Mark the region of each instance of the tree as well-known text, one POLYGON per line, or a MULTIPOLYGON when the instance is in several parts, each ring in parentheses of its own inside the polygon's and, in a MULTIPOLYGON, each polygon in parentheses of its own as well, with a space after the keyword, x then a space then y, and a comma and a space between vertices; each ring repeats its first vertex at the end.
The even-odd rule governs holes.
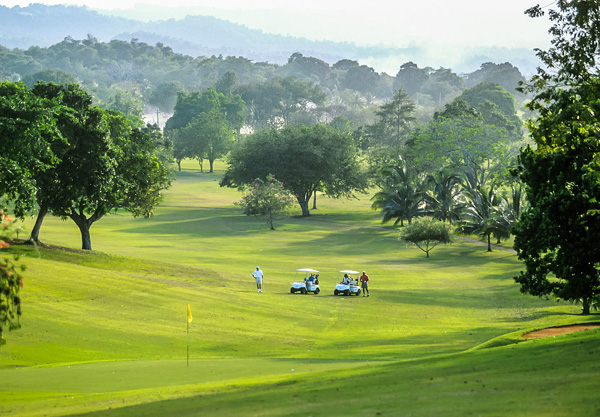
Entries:
POLYGON ((518 187, 511 186, 511 196, 509 197, 504 195, 500 198, 500 202, 492 208, 493 211, 493 215, 490 221, 489 226, 493 236, 497 238, 497 243, 500 244, 502 239, 507 239, 511 236, 525 204, 521 183, 518 187))
POLYGON ((421 250, 426 253, 426 257, 429 258, 429 252, 441 243, 446 244, 451 243, 450 228, 450 224, 430 218, 419 218, 400 230, 400 240, 413 243, 421 250))
POLYGON ((380 122, 385 126, 385 145, 393 147, 397 149, 403 144, 408 133, 416 119, 413 114, 416 108, 415 104, 404 90, 400 89, 395 92, 391 101, 385 103, 376 111, 376 115, 380 118, 380 122))
POLYGON ((409 168, 405 160, 401 158, 397 164, 384 167, 381 175, 383 182, 380 186, 381 190, 372 197, 372 209, 381 211, 382 218, 382 222, 385 223, 395 218, 394 226, 400 222, 402 228, 405 219, 410 224, 413 218, 424 214, 423 204, 424 192, 423 188, 413 170, 409 168))
POLYGON ((273 221, 277 215, 285 213, 288 208, 293 204, 293 198, 280 182, 273 175, 268 175, 265 181, 258 178, 250 185, 245 189, 246 193, 238 204, 242 207, 243 213, 247 215, 264 216, 268 225, 270 230, 274 230, 273 221))
POLYGON ((393 86, 398 90, 402 89, 406 91, 411 97, 415 97, 420 92, 422 87, 429 78, 428 72, 424 69, 419 69, 417 64, 410 62, 402 64, 396 76, 396 79, 393 86))
POLYGON ((461 181, 458 175, 448 173, 442 168, 434 175, 430 175, 426 178, 428 183, 433 189, 426 192, 424 197, 426 206, 426 213, 434 218, 434 219, 452 223, 460 219, 460 215, 464 206, 462 199, 462 192, 460 188, 461 181))
POLYGON ((155 88, 153 89, 149 98, 149 103, 157 107, 164 112, 171 112, 176 104, 178 92, 183 91, 183 85, 178 81, 169 81, 161 83, 155 88))
MULTIPOLYGON (((600 122, 597 116, 600 112, 600 77, 598 73, 598 51, 600 47, 600 9, 596 0, 583 0, 575 2, 558 0, 548 14, 553 24, 549 32, 554 36, 550 49, 546 51, 538 50, 537 54, 548 69, 538 68, 538 72, 522 90, 536 94, 527 107, 539 115, 528 127, 536 145, 522 150, 519 159, 522 165, 520 173, 525 187, 530 206, 521 216, 515 230, 515 247, 526 268, 514 279, 520 286, 522 292, 537 296, 553 295, 563 299, 582 303, 582 314, 589 314, 591 305, 600 298, 600 248, 596 242, 600 233, 600 159, 600 122)), ((526 11, 531 17, 539 17, 545 13, 539 5, 526 11)))
POLYGON ((366 179, 358 162, 358 155, 350 134, 326 125, 317 124, 312 126, 291 125, 282 129, 265 129, 250 136, 230 153, 228 160, 229 166, 220 184, 224 186, 240 188, 251 183, 257 178, 265 178, 270 174, 274 175, 295 197, 302 210, 302 216, 309 216, 309 202, 316 190, 321 190, 332 197, 351 197, 355 191, 363 191, 366 187, 366 179))
POLYGON ((350 67, 347 72, 342 84, 342 87, 357 91, 366 96, 370 94, 375 95, 380 77, 378 73, 372 68, 365 65, 350 67))
POLYGON ((254 127, 274 126, 291 124, 298 119, 306 117, 315 105, 322 105, 327 97, 320 87, 312 82, 300 80, 294 77, 287 77, 283 78, 275 78, 263 82, 240 86, 236 91, 247 105, 249 110, 249 119, 254 127))
POLYGON ((460 174, 469 183, 471 188, 475 188, 485 186, 487 182, 505 171, 507 160, 510 161, 510 155, 507 151, 510 143, 503 130, 494 126, 485 124, 479 113, 464 101, 457 101, 446 106, 446 111, 438 114, 427 124, 414 132, 408 142, 406 154, 414 165, 422 172, 433 172, 441 167, 460 174))
MULTIPOLYGON (((21 300, 19 296, 20 289, 23 287, 23 276, 19 273, 27 269, 23 264, 19 265, 15 264, 19 260, 18 256, 13 256, 12 259, 2 256, 0 259, 0 346, 6 342, 3 336, 4 328, 8 327, 9 331, 20 328, 19 318, 22 314, 21 309, 21 300)), ((12 220, 3 210, 0 210, 0 253, 10 246, 5 240, 7 240, 12 220)))
POLYGON ((466 234, 474 234, 479 235, 487 240, 487 251, 491 253, 491 237, 495 230, 493 225, 494 213, 494 207, 500 205, 500 198, 495 192, 493 188, 483 188, 467 189, 463 191, 467 199, 461 218, 457 223, 457 231, 466 234))
POLYGON ((108 100, 105 107, 122 113, 126 115, 134 115, 140 117, 143 115, 143 103, 140 96, 132 92, 114 86, 111 90, 111 95, 108 100))
POLYGON ((109 159, 101 157, 109 150, 107 129, 102 122, 102 110, 92 105, 92 97, 76 84, 58 85, 53 83, 39 82, 33 87, 33 93, 42 99, 58 101, 68 110, 57 114, 56 125, 65 138, 65 142, 56 144, 54 151, 60 158, 61 162, 41 175, 36 175, 36 198, 39 209, 30 239, 31 243, 40 244, 39 233, 46 214, 54 208, 58 208, 69 205, 69 193, 75 189, 75 184, 83 182, 82 189, 94 190, 102 186, 94 186, 87 181, 85 174, 91 172, 101 175, 109 176, 111 171, 109 159), (69 178, 77 180, 70 184, 69 178), (86 156, 91 159, 85 161, 86 156))
POLYGON ((464 100, 480 112, 485 123, 491 125, 505 129, 509 133, 516 139, 520 139, 522 135, 521 131, 522 127, 522 123, 516 111, 514 96, 498 84, 490 83, 481 83, 471 88, 463 91, 458 99, 464 100))
POLYGON ((52 82, 58 84, 76 83, 77 79, 74 75, 61 70, 53 69, 45 69, 35 73, 26 75, 22 78, 22 82, 31 88, 39 81, 52 82))
POLYGON ((189 125, 183 131, 191 130, 197 139, 196 143, 197 147, 196 156, 201 159, 202 157, 208 159, 210 166, 210 172, 212 173, 215 160, 225 155, 230 149, 234 141, 234 137, 232 129, 225 119, 223 114, 216 110, 206 113, 202 113, 189 125))
POLYGON ((159 154, 153 135, 140 129, 133 129, 122 114, 104 111, 92 105, 92 98, 76 84, 61 86, 50 83, 37 83, 33 91, 40 97, 58 99, 73 111, 67 117, 58 119, 58 126, 69 144, 61 152, 61 162, 37 178, 37 199, 40 209, 32 234, 32 240, 39 241, 39 229, 44 216, 49 211, 63 219, 71 218, 80 229, 83 249, 91 249, 90 226, 105 215, 118 209, 124 209, 136 216, 149 217, 160 200, 162 191, 170 185, 169 172, 159 154))
POLYGON ((482 83, 495 83, 500 85, 512 94, 516 93, 515 89, 518 87, 520 82, 525 81, 525 78, 518 69, 508 62, 497 64, 490 62, 486 62, 481 65, 479 69, 467 75, 465 82, 468 89, 482 83))
POLYGON ((60 161, 60 156, 56 155, 57 148, 64 144, 65 140, 56 125, 56 115, 65 114, 69 112, 59 103, 53 100, 43 98, 36 95, 22 83, 5 82, 0 84, 0 194, 13 204, 13 210, 17 217, 22 218, 29 212, 34 211, 36 200, 36 179, 54 166, 60 161))
POLYGON ((217 92, 227 95, 232 93, 239 84, 239 79, 235 71, 227 71, 219 80, 214 86, 217 92))

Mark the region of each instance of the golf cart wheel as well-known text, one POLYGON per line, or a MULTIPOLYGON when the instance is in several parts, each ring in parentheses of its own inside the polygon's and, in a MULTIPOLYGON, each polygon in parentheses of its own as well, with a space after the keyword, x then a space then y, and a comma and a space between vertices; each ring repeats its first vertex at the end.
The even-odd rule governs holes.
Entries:
POLYGON ((345 290, 344 293, 345 296, 349 296, 350 295, 350 291, 349 290, 345 290))
POLYGON ((336 289, 335 291, 334 289, 334 295, 338 295, 339 293, 340 292, 336 289))
POLYGON ((318 287, 314 292, 314 294, 319 294, 320 290, 318 287))
POLYGON ((361 290, 359 289, 356 294, 356 296, 359 296, 361 294, 361 290))
POLYGON ((293 295, 296 291, 292 288, 290 291, 293 295))
POLYGON ((301 291, 302 294, 306 294, 307 290, 306 292, 306 289, 302 288, 301 291))

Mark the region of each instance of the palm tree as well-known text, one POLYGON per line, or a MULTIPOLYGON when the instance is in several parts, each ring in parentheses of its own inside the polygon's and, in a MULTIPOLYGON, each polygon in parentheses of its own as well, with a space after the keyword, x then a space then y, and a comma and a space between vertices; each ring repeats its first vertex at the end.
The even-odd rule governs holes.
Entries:
POLYGON ((492 231, 492 235, 497 238, 497 243, 500 243, 500 239, 508 239, 512 233, 512 229, 516 224, 520 216, 524 203, 524 196, 522 186, 520 185, 517 187, 511 186, 511 194, 510 198, 502 197, 498 205, 493 207, 493 216, 490 222, 490 227, 492 231))
POLYGON ((413 218, 424 214, 423 202, 424 194, 422 186, 417 182, 412 173, 408 168, 405 161, 400 157, 398 165, 385 167, 382 171, 383 184, 380 186, 381 190, 372 197, 372 209, 381 210, 382 218, 382 222, 386 223, 395 217, 394 225, 399 223, 403 226, 404 219, 410 223, 413 218))
POLYGON ((460 177, 454 174, 449 174, 445 169, 441 169, 434 175, 427 176, 427 183, 433 186, 433 190, 427 191, 425 195, 426 211, 427 215, 435 219, 452 223, 460 219, 461 212, 465 204, 461 201, 462 193, 460 189, 460 177))
POLYGON ((457 232, 465 234, 476 234, 488 239, 487 240, 488 247, 487 251, 491 253, 491 236, 496 230, 493 225, 494 213, 494 207, 500 205, 502 198, 494 192, 493 188, 486 189, 485 187, 472 189, 467 189, 463 192, 467 198, 466 205, 461 219, 458 223, 457 232))

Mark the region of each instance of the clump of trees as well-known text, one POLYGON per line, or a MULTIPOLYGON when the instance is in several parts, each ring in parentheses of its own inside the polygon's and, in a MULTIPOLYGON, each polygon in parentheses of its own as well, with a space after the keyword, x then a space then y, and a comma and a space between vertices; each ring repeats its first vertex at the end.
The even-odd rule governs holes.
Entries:
POLYGON ((159 149, 164 143, 155 128, 133 128, 127 117, 121 113, 103 110, 92 104, 92 97, 77 84, 58 85, 53 83, 39 82, 31 89, 20 83, 5 82, 0 85, 0 104, 8 111, 2 112, 1 135, 11 140, 1 140, 0 166, 11 169, 0 170, 0 191, 14 204, 16 216, 22 217, 38 208, 36 222, 31 235, 31 242, 39 243, 39 233, 45 214, 51 213, 64 219, 71 218, 80 229, 83 249, 91 249, 90 226, 104 216, 119 209, 127 210, 135 216, 150 217, 162 197, 162 191, 170 186, 170 175, 164 153, 159 149))
POLYGON ((318 190, 334 197, 348 197, 365 189, 367 185, 366 177, 360 166, 356 149, 349 133, 323 124, 309 125, 290 125, 282 129, 268 128, 255 133, 231 151, 228 160, 229 166, 221 181, 221 186, 241 188, 251 183, 257 178, 265 178, 270 174, 282 182, 285 189, 294 195, 302 211, 302 216, 309 216, 309 201, 318 190))
POLYGON ((189 94, 179 92, 174 114, 166 123, 165 132, 171 138, 174 147, 173 153, 180 170, 180 163, 183 158, 197 159, 202 169, 204 158, 209 161, 211 174, 213 170, 213 165, 215 160, 226 155, 233 145, 235 140, 235 133, 239 134, 245 120, 245 104, 239 95, 218 93, 212 86, 201 92, 193 92, 189 94))

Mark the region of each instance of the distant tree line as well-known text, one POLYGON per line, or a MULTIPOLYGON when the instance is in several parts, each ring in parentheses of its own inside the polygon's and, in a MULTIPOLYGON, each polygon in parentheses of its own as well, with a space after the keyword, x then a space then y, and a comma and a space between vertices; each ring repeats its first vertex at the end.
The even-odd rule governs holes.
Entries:
POLYGON ((445 68, 420 68, 413 62, 404 63, 395 75, 377 72, 372 68, 353 60, 345 59, 331 65, 320 59, 296 53, 292 54, 285 65, 257 62, 241 57, 227 56, 193 57, 175 53, 170 47, 160 43, 151 46, 134 38, 130 41, 114 40, 104 43, 89 35, 86 39, 79 40, 68 37, 61 42, 46 48, 34 46, 24 50, 0 47, 0 80, 22 81, 31 88, 39 80, 60 84, 77 82, 94 97, 95 103, 101 107, 141 116, 143 112, 150 113, 155 109, 168 114, 172 113, 179 92, 202 91, 211 86, 221 93, 239 94, 248 106, 250 116, 246 122, 258 128, 267 123, 274 107, 278 105, 282 108, 280 114, 288 121, 304 123, 307 119, 288 114, 295 99, 292 84, 298 80, 312 88, 309 94, 314 105, 310 110, 312 119, 324 122, 341 115, 349 120, 354 129, 373 120, 374 116, 371 105, 391 98, 397 90, 404 89, 418 107, 417 118, 426 119, 438 108, 449 102, 467 88, 483 82, 491 82, 501 85, 513 95, 519 82, 524 80, 518 69, 508 63, 485 63, 475 72, 461 76, 445 68))

